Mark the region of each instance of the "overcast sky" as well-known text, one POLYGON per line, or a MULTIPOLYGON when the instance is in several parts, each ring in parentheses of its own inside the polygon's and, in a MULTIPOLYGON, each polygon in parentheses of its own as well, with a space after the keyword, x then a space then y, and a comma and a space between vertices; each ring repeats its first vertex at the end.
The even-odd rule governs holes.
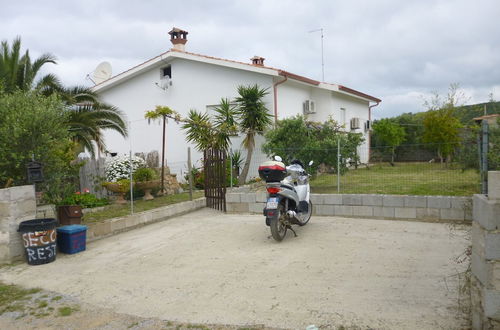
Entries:
POLYGON ((433 90, 445 95, 450 83, 459 83, 468 97, 468 104, 489 101, 489 94, 493 93, 494 99, 500 100, 500 0, 416 1, 386 0, 345 1, 329 0, 250 0, 180 1, 158 0, 12 1, 0 0, 0 39, 11 42, 14 37, 21 36, 24 49, 28 48, 34 57, 48 51, 58 57, 58 65, 46 67, 68 85, 93 85, 85 78, 101 61, 110 61, 114 75, 172 48, 167 32, 174 26, 190 31, 186 51, 248 62, 250 57, 257 55, 267 58, 265 64, 316 79, 321 80, 321 33, 307 33, 315 29, 324 28, 325 81, 344 85, 383 99, 374 112, 375 118, 397 115, 401 113, 422 111, 422 97, 426 98, 433 90))

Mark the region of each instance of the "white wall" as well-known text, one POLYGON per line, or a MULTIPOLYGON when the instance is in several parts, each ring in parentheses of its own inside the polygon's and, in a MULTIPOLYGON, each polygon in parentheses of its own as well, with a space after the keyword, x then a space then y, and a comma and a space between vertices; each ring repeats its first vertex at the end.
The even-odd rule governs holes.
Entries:
MULTIPOLYGON (((270 113, 274 113, 273 96, 273 77, 262 74, 177 58, 171 61, 160 64, 150 70, 107 90, 101 92, 102 100, 114 105, 124 111, 131 122, 132 152, 145 152, 157 150, 161 153, 162 126, 159 122, 149 124, 144 118, 145 111, 154 109, 156 105, 165 105, 180 113, 184 118, 190 109, 206 112, 207 106, 219 104, 221 97, 233 99, 237 96, 237 86, 256 84, 264 88, 270 88, 265 100, 270 113), (160 68, 170 64, 172 68, 172 85, 165 91, 155 85, 160 79, 160 68)), ((331 114, 338 121, 341 107, 347 109, 347 124, 352 117, 360 117, 362 128, 368 117, 368 103, 339 93, 321 89, 289 79, 278 87, 278 118, 281 119, 303 113, 302 105, 305 100, 311 99, 315 101, 317 113, 308 118, 315 121, 326 121, 331 114)), ((167 125, 166 144, 166 154, 167 164, 174 173, 183 174, 187 169, 187 147, 191 146, 193 164, 198 167, 202 165, 202 154, 186 142, 184 132, 176 122, 169 120, 167 125)), ((130 141, 113 132, 106 132, 104 136, 108 150, 128 155, 130 141)), ((262 143, 257 143, 255 156, 249 174, 249 178, 258 176, 257 165, 267 157, 260 151, 262 143)), ((242 138, 235 138, 231 149, 242 149, 242 154, 247 155, 240 145, 242 138)), ((366 144, 359 149, 365 163, 368 156, 366 144)), ((282 80, 284 78, 275 78, 274 82, 282 80)), ((357 132, 364 132, 364 128, 357 132)))
MULTIPOLYGON (((157 149, 161 154, 162 127, 160 123, 154 123, 148 124, 144 117, 145 110, 154 110, 156 105, 165 105, 180 113, 184 118, 190 109, 195 109, 199 111, 206 111, 206 106, 220 103, 220 97, 233 98, 237 96, 237 85, 257 84, 262 87, 269 87, 270 94, 265 99, 271 114, 273 110, 272 77, 260 74, 208 64, 180 59, 175 59, 171 62, 172 70, 172 86, 165 91, 154 84, 160 80, 160 68, 167 65, 166 63, 148 71, 115 87, 101 93, 103 101, 115 105, 127 114, 128 120, 132 121, 131 127, 132 145, 133 152, 145 152, 157 149)), ((173 172, 179 173, 186 170, 188 144, 185 139, 185 135, 179 124, 169 120, 167 127, 166 146, 166 154, 167 162, 173 172)), ((129 154, 129 140, 113 132, 106 132, 105 139, 109 150, 129 154)), ((193 162, 200 160, 203 156, 191 145, 193 162)), ((196 166, 201 166, 201 162, 197 162, 196 166)))

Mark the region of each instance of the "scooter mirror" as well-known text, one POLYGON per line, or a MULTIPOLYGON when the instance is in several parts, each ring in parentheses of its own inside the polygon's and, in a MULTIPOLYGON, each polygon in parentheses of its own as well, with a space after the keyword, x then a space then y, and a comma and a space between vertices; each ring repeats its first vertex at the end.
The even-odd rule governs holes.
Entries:
POLYGON ((313 165, 314 161, 312 159, 309 163, 309 166, 313 165))
POLYGON ((276 155, 275 157, 274 155, 274 159, 279 162, 282 162, 282 158, 281 157, 276 155))

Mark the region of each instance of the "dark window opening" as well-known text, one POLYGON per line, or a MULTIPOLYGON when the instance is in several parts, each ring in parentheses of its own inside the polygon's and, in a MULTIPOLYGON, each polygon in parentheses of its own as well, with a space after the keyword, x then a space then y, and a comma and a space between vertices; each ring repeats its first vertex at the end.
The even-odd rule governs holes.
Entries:
POLYGON ((168 67, 165 67, 161 69, 162 77, 169 76, 167 77, 172 78, 171 70, 171 66, 166 66, 168 67))

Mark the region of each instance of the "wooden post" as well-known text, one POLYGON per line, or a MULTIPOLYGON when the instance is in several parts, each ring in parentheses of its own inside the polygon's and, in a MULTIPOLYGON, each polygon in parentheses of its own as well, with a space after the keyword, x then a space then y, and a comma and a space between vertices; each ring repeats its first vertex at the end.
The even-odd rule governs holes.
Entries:
POLYGON ((191 155, 191 151, 189 146, 188 148, 188 173, 189 189, 189 193, 190 199, 192 202, 193 198, 193 183, 192 172, 191 155))

